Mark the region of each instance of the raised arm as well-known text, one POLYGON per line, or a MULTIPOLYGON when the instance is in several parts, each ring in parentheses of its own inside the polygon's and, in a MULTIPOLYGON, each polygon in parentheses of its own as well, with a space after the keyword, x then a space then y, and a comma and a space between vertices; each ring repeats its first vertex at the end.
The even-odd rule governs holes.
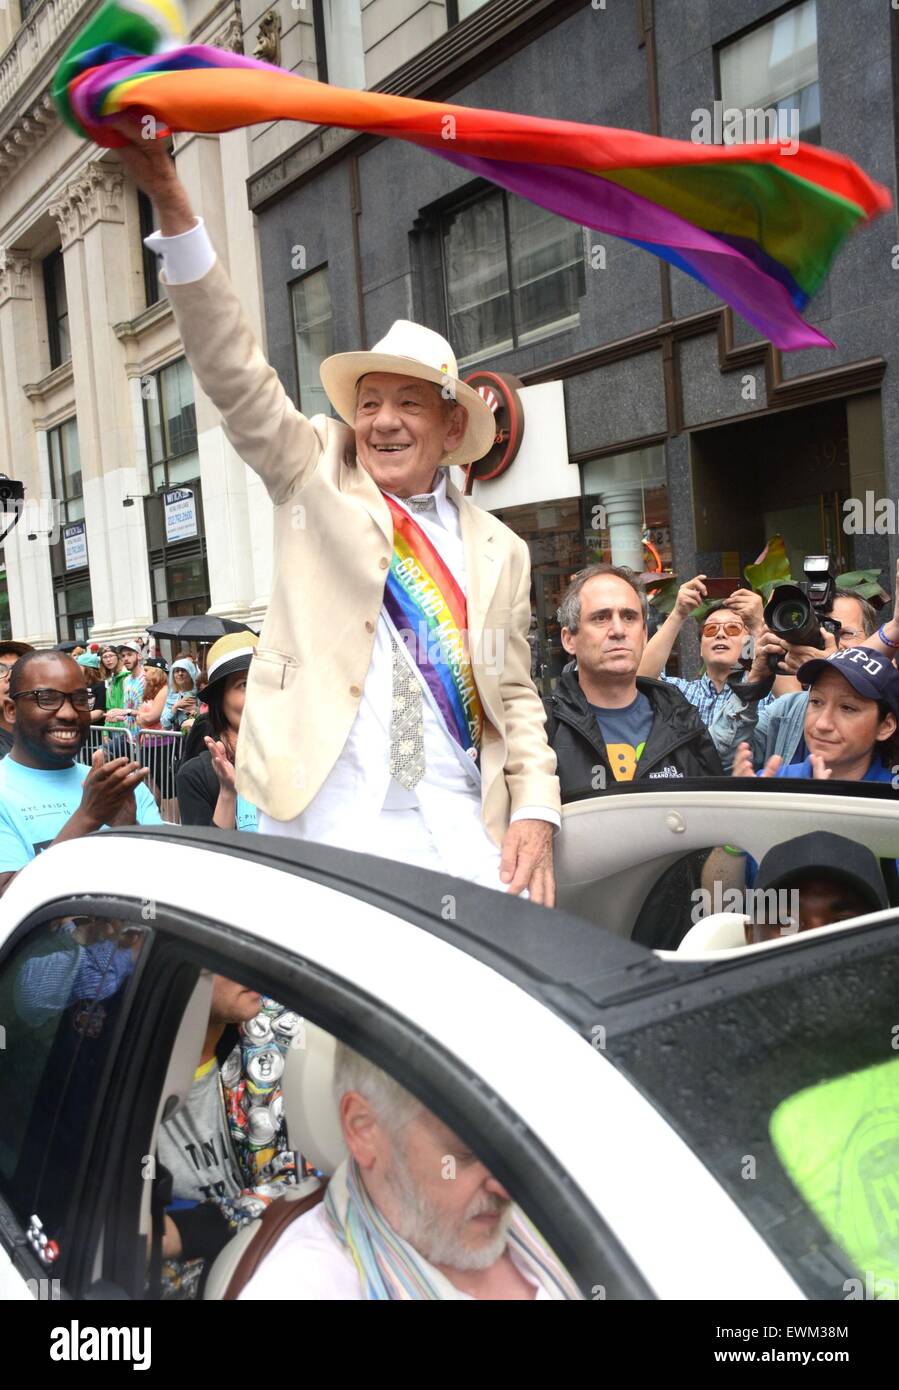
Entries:
POLYGON ((879 629, 860 644, 869 647, 892 660, 899 654, 899 560, 897 560, 894 588, 894 607, 892 616, 880 625, 879 629))
POLYGON ((119 149, 119 157, 136 184, 154 202, 160 225, 154 248, 164 256, 163 278, 188 360, 202 388, 222 415, 225 433, 237 453, 262 478, 273 501, 280 504, 310 480, 316 468, 324 443, 308 420, 294 407, 273 368, 266 362, 229 279, 216 257, 200 220, 195 217, 187 191, 179 179, 174 162, 160 141, 141 139, 138 126, 124 117, 117 125, 132 143, 119 149))
POLYGON ((664 623, 648 642, 644 651, 637 674, 642 677, 659 678, 664 669, 685 620, 700 604, 706 596, 705 575, 699 575, 680 586, 674 607, 664 623))

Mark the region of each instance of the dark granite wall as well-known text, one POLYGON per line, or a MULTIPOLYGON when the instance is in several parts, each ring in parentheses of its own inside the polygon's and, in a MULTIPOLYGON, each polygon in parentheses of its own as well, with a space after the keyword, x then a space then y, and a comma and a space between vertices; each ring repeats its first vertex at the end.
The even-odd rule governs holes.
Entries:
MULTIPOLYGON (((633 3, 617 3, 602 11, 586 7, 452 97, 462 104, 528 112, 643 130, 651 127, 646 52, 639 44, 633 3)), ((394 140, 376 145, 359 158, 361 263, 368 344, 383 334, 395 318, 419 315, 445 332, 436 235, 412 235, 421 210, 470 183, 466 174, 440 159, 394 140)), ((896 189, 892 66, 896 19, 885 0, 817 0, 823 143, 856 159, 871 176, 896 189)), ((899 316, 899 271, 892 269, 892 249, 899 241, 895 211, 848 241, 825 287, 805 313, 837 343, 836 351, 817 350, 785 355, 787 379, 876 356, 888 362, 882 391, 887 495, 899 498, 899 407, 895 387, 899 316)), ((354 270, 349 166, 344 161, 259 214, 269 357, 293 395, 296 389, 288 284, 299 272, 291 268, 291 247, 304 245, 307 269, 328 262, 338 350, 359 346, 361 335, 354 270)), ((490 367, 521 374, 657 325, 662 317, 661 274, 655 258, 611 238, 588 232, 588 244, 604 244, 607 267, 594 271, 587 256, 579 326, 491 360, 490 367)), ((659 98, 663 135, 688 138, 694 109, 710 105, 716 94, 715 46, 783 7, 765 0, 655 0, 659 98)), ((570 450, 579 453, 666 430, 661 353, 655 350, 565 379, 570 450)), ((721 372, 714 334, 676 344, 687 427, 750 415, 766 405, 764 366, 721 372), (756 400, 742 398, 745 371, 756 377, 756 400)), ((673 543, 678 570, 691 573, 714 566, 715 558, 694 551, 688 437, 671 438, 667 447, 673 543)), ((676 317, 715 307, 715 297, 675 269, 670 281, 676 317)), ((858 538, 857 553, 868 563, 894 564, 897 538, 858 538)), ((753 329, 736 323, 737 344, 755 341, 753 329)))

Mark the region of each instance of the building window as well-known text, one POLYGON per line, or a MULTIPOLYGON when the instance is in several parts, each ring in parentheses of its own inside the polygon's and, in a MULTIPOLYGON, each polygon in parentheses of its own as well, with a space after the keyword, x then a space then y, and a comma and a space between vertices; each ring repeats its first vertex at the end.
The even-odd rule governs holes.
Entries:
POLYGON ((93 622, 92 601, 84 527, 85 511, 77 423, 74 417, 48 432, 47 438, 52 492, 62 530, 61 538, 50 547, 58 640, 86 640, 93 622))
POLYGON ((63 254, 58 247, 42 261, 51 369, 55 369, 71 358, 69 322, 63 254))
POLYGON ((152 493, 145 501, 145 520, 155 622, 168 617, 207 613, 211 601, 209 583, 192 374, 185 358, 180 358, 144 381, 146 434, 152 493))
POLYGON ((362 29, 361 0, 317 0, 314 12, 316 50, 319 79, 337 87, 360 90, 365 87, 365 59, 362 29))
POLYGON ((319 413, 334 414, 321 383, 320 367, 323 360, 335 351, 332 313, 327 268, 321 268, 306 275, 290 287, 299 398, 298 406, 309 417, 319 413))
POLYGON ((28 17, 37 7, 41 0, 20 0, 20 11, 21 21, 23 24, 28 17))
POLYGON ((447 23, 449 28, 467 18, 490 2, 490 0, 447 0, 447 23))
POLYGON ((59 641, 75 640, 86 644, 89 637, 93 622, 91 589, 89 579, 81 578, 73 581, 63 576, 54 578, 57 631, 59 641))
POLYGON ((513 195, 497 192, 480 198, 444 216, 442 228, 443 264, 449 336, 462 367, 481 359, 518 348, 579 324, 579 299, 586 291, 581 228, 513 195))
POLYGON ((193 379, 187 360, 182 358, 143 380, 147 445, 152 489, 157 492, 164 488, 189 482, 199 477, 199 464, 193 379))
POLYGON ((805 1, 719 50, 719 64, 721 99, 725 109, 795 112, 795 117, 787 114, 777 119, 783 122, 783 133, 813 143, 820 143, 820 95, 818 72, 816 0, 805 1))
POLYGON ((48 433, 48 441, 53 497, 60 505, 60 518, 65 525, 84 519, 84 504, 81 467, 76 420, 72 418, 48 433))
POLYGON ((205 614, 210 607, 210 598, 205 539, 191 547, 186 546, 151 552, 151 567, 154 621, 161 621, 167 618, 205 614))
POLYGON ((143 244, 144 238, 150 235, 156 229, 152 201, 140 190, 138 196, 139 219, 143 264, 145 291, 145 304, 147 309, 161 299, 159 276, 159 257, 143 244))

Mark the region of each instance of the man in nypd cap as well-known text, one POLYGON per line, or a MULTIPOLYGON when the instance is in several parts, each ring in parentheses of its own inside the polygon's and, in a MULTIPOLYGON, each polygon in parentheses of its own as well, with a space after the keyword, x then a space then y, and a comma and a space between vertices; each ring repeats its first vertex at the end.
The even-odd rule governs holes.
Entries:
POLYGON ((323 362, 320 377, 336 416, 305 417, 295 408, 256 342, 239 301, 165 149, 124 117, 120 126, 133 142, 119 153, 135 182, 155 203, 159 228, 145 243, 164 259, 162 275, 191 368, 223 417, 225 433, 236 451, 262 478, 274 505, 274 577, 270 605, 251 669, 237 756, 237 791, 259 808, 259 830, 376 853, 553 904, 552 836, 561 819, 555 758, 546 740, 542 705, 529 675, 530 566, 527 545, 491 515, 477 508, 449 482, 448 470, 483 458, 496 438, 493 415, 485 400, 460 380, 452 347, 436 331, 399 320, 370 352, 341 353, 323 362))

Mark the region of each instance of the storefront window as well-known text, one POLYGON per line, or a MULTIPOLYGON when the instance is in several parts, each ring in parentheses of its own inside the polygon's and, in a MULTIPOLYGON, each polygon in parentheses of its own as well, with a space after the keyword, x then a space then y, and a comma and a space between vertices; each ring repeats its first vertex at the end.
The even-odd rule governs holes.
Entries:
POLYGON ((91 590, 89 580, 65 581, 56 590, 56 600, 58 640, 63 641, 68 640, 87 641, 93 623, 91 590))
POLYGON ((550 692, 568 658, 562 647, 556 614, 561 598, 571 579, 585 564, 583 528, 580 498, 569 498, 552 502, 526 505, 496 511, 495 515, 528 543, 532 569, 532 615, 529 639, 532 654, 531 673, 539 689, 546 694, 550 692))
POLYGON ((641 574, 668 572, 672 566, 669 506, 663 446, 658 446, 590 461, 583 468, 584 508, 584 541, 587 563, 604 562, 627 566, 641 574))

